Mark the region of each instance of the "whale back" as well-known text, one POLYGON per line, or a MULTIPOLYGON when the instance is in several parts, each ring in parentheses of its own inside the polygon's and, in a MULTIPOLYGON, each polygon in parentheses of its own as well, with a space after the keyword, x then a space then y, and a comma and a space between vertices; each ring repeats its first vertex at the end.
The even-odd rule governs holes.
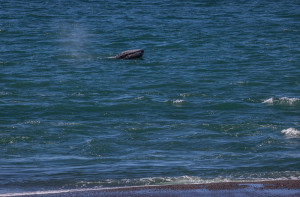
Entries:
POLYGON ((115 58, 120 59, 133 59, 142 57, 144 53, 144 50, 142 49, 136 49, 132 50, 128 50, 121 53, 116 56, 115 57, 115 58))

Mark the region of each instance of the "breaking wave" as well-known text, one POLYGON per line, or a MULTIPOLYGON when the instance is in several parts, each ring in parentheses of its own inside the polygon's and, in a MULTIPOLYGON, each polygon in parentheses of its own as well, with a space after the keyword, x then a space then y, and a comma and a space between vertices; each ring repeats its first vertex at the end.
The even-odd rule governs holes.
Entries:
POLYGON ((296 138, 300 137, 300 131, 294 128, 287 128, 289 129, 285 129, 280 132, 282 133, 288 137, 296 138))
POLYGON ((300 99, 298 98, 290 98, 286 97, 276 98, 273 97, 269 98, 263 101, 263 103, 273 105, 295 105, 300 104, 300 99))

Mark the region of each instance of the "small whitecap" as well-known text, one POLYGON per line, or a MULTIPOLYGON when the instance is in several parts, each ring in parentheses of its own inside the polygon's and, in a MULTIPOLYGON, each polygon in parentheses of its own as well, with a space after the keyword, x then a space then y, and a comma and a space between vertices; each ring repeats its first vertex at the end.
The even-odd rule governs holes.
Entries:
POLYGON ((84 96, 84 94, 79 92, 75 92, 70 95, 74 96, 84 96))
POLYGON ((271 97, 271 98, 265 100, 262 102, 267 104, 284 105, 293 105, 298 102, 300 101, 300 99, 298 98, 290 98, 286 97, 276 98, 271 97))
POLYGON ((181 93, 180 96, 183 97, 188 97, 192 94, 186 93, 181 93))
POLYGON ((25 124, 40 124, 40 121, 26 121, 25 124))
POLYGON ((278 100, 281 102, 287 103, 291 105, 300 100, 299 98, 293 98, 283 97, 278 100))
POLYGON ((184 100, 178 99, 174 100, 173 99, 173 104, 180 104, 184 102, 184 100))
POLYGON ((142 96, 138 96, 140 97, 136 97, 135 99, 138 100, 142 100, 146 97, 142 96))
POLYGON ((53 123, 53 125, 58 126, 70 126, 79 125, 79 123, 73 122, 59 122, 57 123, 53 123))
POLYGON ((265 100, 264 99, 263 103, 272 104, 273 104, 274 100, 273 98, 270 98, 265 100))
POLYGON ((288 137, 294 137, 295 138, 300 137, 300 131, 294 128, 287 128, 289 129, 285 129, 280 132, 284 134, 288 137))

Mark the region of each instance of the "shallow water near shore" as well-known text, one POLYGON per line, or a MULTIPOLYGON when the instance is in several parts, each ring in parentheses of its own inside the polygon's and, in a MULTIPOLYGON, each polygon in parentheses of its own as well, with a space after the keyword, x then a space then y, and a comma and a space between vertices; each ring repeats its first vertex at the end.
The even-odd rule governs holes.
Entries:
POLYGON ((300 178, 300 29, 300 2, 290 0, 281 2, 271 1, 189 1, 185 2, 163 1, 80 1, 30 1, 25 3, 15 0, 2 0, 0 6, 0 194, 23 192, 109 187, 221 182, 236 180, 271 180, 300 178), (109 58, 127 49, 143 48, 145 52, 142 59, 130 60, 118 60, 109 58))

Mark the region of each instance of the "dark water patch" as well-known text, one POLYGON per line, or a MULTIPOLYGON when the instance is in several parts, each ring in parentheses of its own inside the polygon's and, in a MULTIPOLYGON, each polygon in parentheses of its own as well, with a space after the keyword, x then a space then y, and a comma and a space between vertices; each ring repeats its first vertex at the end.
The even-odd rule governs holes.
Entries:
POLYGON ((236 103, 232 103, 228 102, 230 103, 224 103, 216 104, 212 106, 208 107, 214 110, 233 110, 245 108, 248 106, 246 105, 236 103))

